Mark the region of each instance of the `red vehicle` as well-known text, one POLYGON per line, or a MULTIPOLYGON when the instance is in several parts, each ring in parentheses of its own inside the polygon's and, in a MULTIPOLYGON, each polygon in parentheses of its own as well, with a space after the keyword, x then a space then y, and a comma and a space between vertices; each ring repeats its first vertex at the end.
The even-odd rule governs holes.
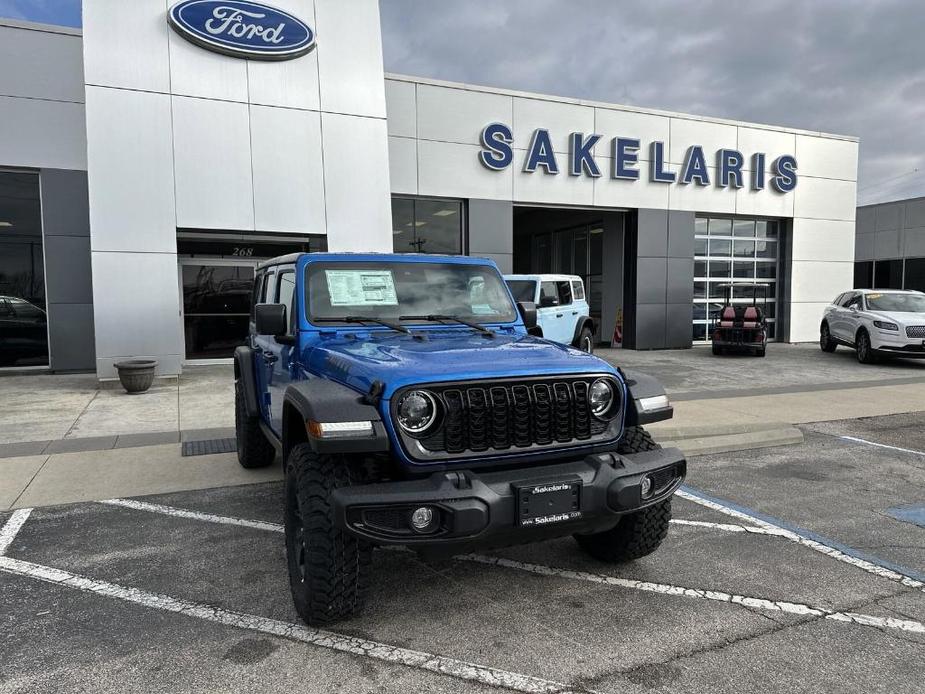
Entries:
POLYGON ((723 307, 716 315, 711 332, 713 355, 719 355, 728 352, 747 352, 763 358, 766 354, 767 336, 768 332, 764 308, 766 301, 768 285, 761 283, 746 284, 739 283, 721 285, 724 295, 723 307), (740 296, 743 291, 748 293, 743 302, 733 303, 733 292, 740 296), (757 302, 760 294, 761 305, 757 302))

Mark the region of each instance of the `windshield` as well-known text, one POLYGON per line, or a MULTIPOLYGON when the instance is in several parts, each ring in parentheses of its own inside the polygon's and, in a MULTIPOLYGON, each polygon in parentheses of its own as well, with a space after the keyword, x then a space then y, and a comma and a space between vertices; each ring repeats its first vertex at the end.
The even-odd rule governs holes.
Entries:
MULTIPOLYGON (((378 262, 318 262, 307 265, 307 294, 308 318, 310 322, 338 323, 335 319, 367 317, 397 321, 400 316, 424 316, 435 315, 452 316, 478 323, 504 323, 516 320, 517 314, 501 276, 494 268, 484 265, 442 263, 378 262)), ((426 319, 416 318, 402 321, 406 323, 424 323, 426 319)))
POLYGON ((534 302, 536 287, 536 282, 532 280, 508 280, 507 283, 516 302, 534 302))
POLYGON ((925 313, 925 296, 917 294, 885 293, 872 293, 866 295, 866 299, 869 310, 876 311, 899 312, 925 313))

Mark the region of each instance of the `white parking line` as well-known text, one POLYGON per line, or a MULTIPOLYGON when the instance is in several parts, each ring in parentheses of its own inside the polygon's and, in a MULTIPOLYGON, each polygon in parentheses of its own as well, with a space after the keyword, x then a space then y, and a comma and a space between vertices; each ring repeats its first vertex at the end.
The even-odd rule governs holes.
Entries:
MULTIPOLYGON (((919 633, 925 633, 925 625, 919 622, 852 613, 842 613, 803 604, 730 594, 719 591, 698 589, 647 582, 525 563, 506 559, 475 554, 457 555, 453 559, 506 567, 536 574, 580 580, 666 595, 713 600, 759 609, 801 615, 820 616, 837 621, 854 623, 869 626, 892 628, 919 633)), ((195 512, 162 505, 137 502, 132 502, 130 508, 198 520, 247 527, 258 527, 254 524, 258 522, 261 529, 282 533, 283 525, 195 512)), ((727 530, 734 527, 733 532, 758 532, 772 535, 793 534, 776 528, 767 529, 750 526, 715 524, 709 523, 706 527, 717 527, 727 530)), ((684 520, 683 524, 701 525, 706 522, 684 520)), ((112 502, 120 502, 131 501, 117 499, 112 502)))
POLYGON ((768 600, 726 593, 721 591, 705 590, 621 578, 600 574, 556 568, 497 557, 474 554, 456 556, 456 559, 503 567, 545 576, 557 577, 662 594, 717 601, 765 610, 804 616, 816 616, 843 622, 848 622, 880 628, 890 628, 925 634, 925 624, 916 621, 879 617, 854 613, 832 611, 799 603, 768 600))
POLYGON ((265 531, 282 532, 284 526, 274 523, 216 515, 134 500, 117 498, 98 502, 105 504, 190 519, 220 524, 237 525, 265 531))
POLYGON ((771 523, 747 513, 701 497, 680 489, 675 494, 680 497, 690 501, 733 517, 748 521, 757 527, 772 531, 777 535, 830 557, 838 561, 854 566, 867 572, 899 583, 903 585, 925 591, 925 583, 909 576, 866 560, 846 554, 840 550, 771 523))
POLYGON ((709 528, 710 529, 741 533, 747 533, 772 536, 778 536, 782 537, 786 535, 788 531, 753 526, 749 526, 734 524, 727 524, 681 519, 671 519, 670 523, 677 525, 709 528))
POLYGON ((5 555, 8 549, 26 521, 31 513, 32 509, 28 508, 16 510, 7 521, 0 530, 0 556, 5 555))
POLYGON ((844 435, 838 437, 839 438, 850 441, 876 447, 908 453, 921 456, 925 456, 925 452, 879 443, 855 437, 844 435))
POLYGON ((562 683, 429 653, 310 628, 278 620, 229 610, 85 577, 59 569, 5 557, 0 557, 0 571, 31 578, 140 605, 145 607, 178 614, 232 627, 255 631, 349 654, 368 657, 392 664, 401 665, 491 686, 505 688, 529 694, 575 694, 588 690, 575 690, 562 683))

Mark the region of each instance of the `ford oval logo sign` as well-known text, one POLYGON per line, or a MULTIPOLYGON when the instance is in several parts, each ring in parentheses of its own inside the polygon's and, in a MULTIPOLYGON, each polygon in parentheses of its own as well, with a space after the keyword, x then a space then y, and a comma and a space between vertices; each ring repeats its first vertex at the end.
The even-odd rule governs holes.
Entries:
POLYGON ((314 31, 302 21, 288 13, 260 3, 243 0, 183 0, 172 7, 168 14, 168 23, 185 39, 203 48, 236 57, 267 60, 283 60, 295 58, 309 52, 315 45, 314 31))

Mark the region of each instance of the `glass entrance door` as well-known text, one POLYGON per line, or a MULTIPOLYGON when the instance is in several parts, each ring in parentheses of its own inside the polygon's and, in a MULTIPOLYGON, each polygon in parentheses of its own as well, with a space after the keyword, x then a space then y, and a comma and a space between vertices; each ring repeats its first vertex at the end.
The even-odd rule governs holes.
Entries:
POLYGON ((180 281, 183 300, 183 320, 186 360, 232 358, 235 347, 244 344, 248 331, 251 298, 256 263, 212 260, 180 260, 180 281))

